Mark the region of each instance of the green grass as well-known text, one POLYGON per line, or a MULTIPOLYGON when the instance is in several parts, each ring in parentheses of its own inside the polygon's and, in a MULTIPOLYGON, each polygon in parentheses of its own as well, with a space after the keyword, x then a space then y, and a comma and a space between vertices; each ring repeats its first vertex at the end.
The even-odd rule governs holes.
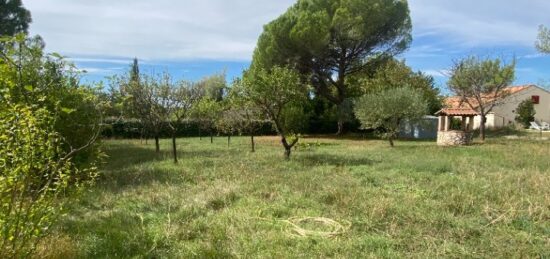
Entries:
MULTIPOLYGON (((206 139, 191 138, 178 140, 180 162, 176 165, 171 161, 169 140, 162 140, 162 154, 155 154, 153 144, 145 145, 129 140, 105 141, 107 160, 97 185, 71 206, 52 236, 45 240, 39 251, 40 257, 61 258, 289 258, 363 258, 367 257, 382 258, 411 257, 420 258, 446 257, 545 258, 550 257, 550 142, 520 140, 490 139, 487 144, 455 148, 441 148, 430 142, 397 142, 393 149, 385 142, 376 140, 313 138, 302 140, 305 144, 293 152, 291 161, 283 162, 283 150, 276 138, 258 138, 257 153, 249 153, 248 138, 232 138, 232 144, 228 148, 224 138, 216 138, 213 145, 206 139), (352 224, 344 234, 331 238, 315 236, 299 237, 292 235, 285 220, 299 217, 323 217, 352 224)), ((308 226, 321 229, 327 226, 308 226)))

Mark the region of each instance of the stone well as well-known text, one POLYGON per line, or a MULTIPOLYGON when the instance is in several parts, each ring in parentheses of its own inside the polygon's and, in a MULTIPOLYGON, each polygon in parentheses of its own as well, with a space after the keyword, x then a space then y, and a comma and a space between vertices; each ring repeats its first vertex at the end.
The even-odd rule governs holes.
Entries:
POLYGON ((437 145, 442 146, 452 146, 469 145, 471 141, 472 137, 472 133, 471 132, 459 131, 440 131, 439 133, 438 131, 437 145))
POLYGON ((435 114, 439 115, 439 121, 438 130, 437 145, 442 146, 454 146, 469 145, 472 139, 473 130, 474 118, 478 114, 475 110, 466 108, 444 108, 435 114), (452 121, 454 117, 461 117, 460 130, 452 129, 451 128, 452 121))

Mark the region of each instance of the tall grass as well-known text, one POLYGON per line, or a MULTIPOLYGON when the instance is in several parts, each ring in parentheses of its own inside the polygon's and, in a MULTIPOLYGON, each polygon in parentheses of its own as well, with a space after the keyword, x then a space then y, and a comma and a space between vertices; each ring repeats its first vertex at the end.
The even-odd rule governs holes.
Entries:
MULTIPOLYGON (((39 257, 137 258, 284 258, 288 257, 309 258, 337 257, 342 258, 380 257, 384 258, 407 257, 425 258, 442 257, 497 257, 550 257, 550 143, 519 140, 490 139, 487 144, 455 148, 441 148, 430 142, 398 142, 392 150, 386 142, 376 140, 312 138, 304 140, 289 162, 283 161, 282 148, 277 139, 268 137, 258 139, 257 153, 249 153, 248 138, 233 138, 230 147, 220 139, 211 144, 206 140, 187 138, 178 140, 180 162, 175 166, 170 158, 169 140, 161 141, 162 154, 155 154, 153 145, 143 145, 136 141, 105 141, 109 158, 103 168, 100 183, 81 200, 74 203, 54 235, 43 244, 39 257), (298 217, 323 217, 352 224, 345 233, 332 238, 318 237, 298 237, 290 235, 285 220, 298 217)), ((323 229, 322 225, 305 227, 323 229)))

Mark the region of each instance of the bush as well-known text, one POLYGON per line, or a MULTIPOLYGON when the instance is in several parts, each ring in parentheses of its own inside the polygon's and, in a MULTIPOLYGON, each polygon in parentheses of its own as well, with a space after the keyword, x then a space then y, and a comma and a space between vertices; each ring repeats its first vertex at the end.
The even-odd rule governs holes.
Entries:
POLYGON ((55 221, 63 207, 62 197, 68 195, 79 188, 83 182, 78 180, 85 173, 92 173, 93 169, 83 172, 76 169, 69 159, 63 159, 64 153, 60 136, 53 129, 53 118, 47 110, 43 109, 36 110, 22 105, 5 104, 1 106, 0 119, 0 171, 0 258, 20 258, 29 256, 37 242, 55 221))
POLYGON ((533 122, 535 119, 535 114, 536 114, 532 100, 528 99, 526 99, 519 104, 516 110, 516 115, 517 113, 516 119, 515 117, 516 122, 520 123, 524 128, 529 128, 530 126, 530 122, 533 122))

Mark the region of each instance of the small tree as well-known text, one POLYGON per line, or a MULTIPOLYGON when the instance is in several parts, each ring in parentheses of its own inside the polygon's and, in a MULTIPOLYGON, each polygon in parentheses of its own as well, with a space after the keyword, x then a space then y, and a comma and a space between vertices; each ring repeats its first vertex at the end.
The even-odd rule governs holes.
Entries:
POLYGON ((517 113, 516 119, 515 117, 516 122, 520 123, 524 128, 528 128, 530 127, 530 123, 534 121, 536 112, 534 106, 533 101, 529 99, 526 99, 520 103, 516 109, 516 115, 517 113))
POLYGON ((237 131, 240 134, 248 134, 250 137, 251 152, 255 152, 255 142, 254 137, 257 130, 261 127, 263 121, 262 119, 261 112, 250 100, 246 98, 246 93, 241 80, 235 80, 228 96, 229 96, 228 101, 231 112, 230 114, 237 131))
POLYGON ((198 122, 200 128, 205 131, 209 132, 210 136, 210 142, 213 143, 213 138, 216 127, 216 123, 220 116, 222 111, 222 107, 220 103, 214 100, 207 96, 202 97, 192 109, 192 116, 196 122, 198 122))
POLYGON ((226 104, 221 106, 224 107, 221 109, 220 114, 215 126, 218 131, 219 132, 227 136, 227 144, 229 148, 231 136, 239 131, 239 127, 242 119, 239 113, 240 111, 234 107, 229 106, 229 103, 224 103, 226 104))
POLYGON ((480 137, 483 142, 485 139, 486 117, 501 100, 508 95, 507 87, 513 82, 515 74, 515 61, 510 64, 503 64, 500 59, 491 60, 489 59, 482 59, 475 57, 469 57, 455 63, 450 72, 451 76, 448 85, 451 91, 461 98, 462 101, 467 104, 470 108, 478 111, 481 117, 480 130, 480 137))
POLYGON ((358 98, 355 104, 355 114, 361 123, 362 129, 373 129, 377 130, 381 137, 388 139, 391 146, 395 146, 393 140, 398 137, 400 127, 403 122, 413 122, 422 118, 428 112, 428 106, 420 91, 409 87, 400 87, 402 88, 388 89, 358 98))
POLYGON ((245 72, 242 80, 243 94, 243 98, 252 103, 272 122, 277 132, 281 138, 281 142, 285 150, 284 155, 286 159, 290 158, 292 148, 299 140, 298 134, 303 127, 308 115, 304 111, 305 102, 307 99, 307 87, 300 82, 300 76, 296 71, 286 68, 278 67, 274 67, 269 71, 262 68, 253 67, 245 72))

